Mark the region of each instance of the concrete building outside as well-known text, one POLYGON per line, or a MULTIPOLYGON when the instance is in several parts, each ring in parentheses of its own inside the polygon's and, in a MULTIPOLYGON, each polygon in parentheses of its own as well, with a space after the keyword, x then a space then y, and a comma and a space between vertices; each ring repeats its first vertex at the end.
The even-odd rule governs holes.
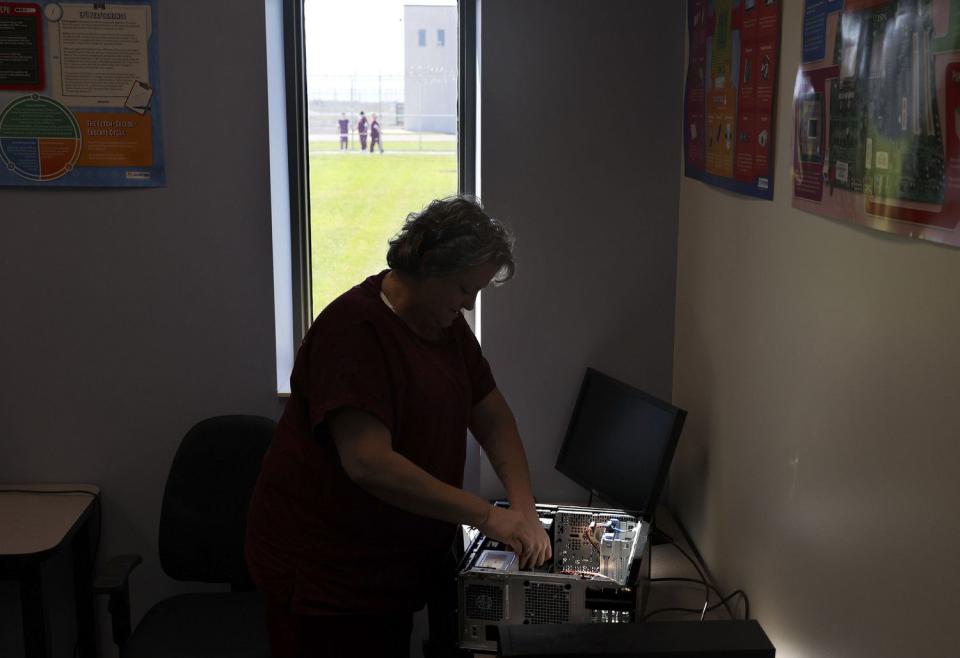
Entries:
POLYGON ((404 127, 411 131, 456 134, 457 127, 458 69, 458 15, 456 6, 404 5, 404 127))

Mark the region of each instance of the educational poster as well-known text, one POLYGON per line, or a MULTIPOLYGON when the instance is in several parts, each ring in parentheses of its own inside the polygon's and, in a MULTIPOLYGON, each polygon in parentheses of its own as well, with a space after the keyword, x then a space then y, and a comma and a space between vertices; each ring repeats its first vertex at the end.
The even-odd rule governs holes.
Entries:
POLYGON ((157 0, 116 0, 110 3, 32 2, 0 2, 0 186, 148 187, 164 185, 164 175, 158 80, 157 0))
POLYGON ((766 199, 773 198, 773 147, 775 143, 775 109, 782 0, 688 0, 689 46, 684 115, 685 175, 731 191, 766 199))
POLYGON ((960 246, 960 2, 952 0, 806 0, 804 7, 803 52, 794 92, 794 206, 805 211, 893 233, 960 246))

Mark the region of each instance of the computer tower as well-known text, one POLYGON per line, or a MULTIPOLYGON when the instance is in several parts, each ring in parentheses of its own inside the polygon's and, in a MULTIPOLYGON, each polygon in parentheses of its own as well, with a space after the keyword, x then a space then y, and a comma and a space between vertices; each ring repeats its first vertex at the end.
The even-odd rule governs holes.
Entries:
POLYGON ((529 572, 519 570, 515 557, 499 544, 474 531, 457 576, 459 645, 464 650, 496 652, 499 628, 580 625, 618 625, 636 621, 644 611, 648 589, 650 562, 649 544, 654 515, 687 412, 589 367, 585 373, 556 463, 557 470, 616 509, 552 505, 537 505, 538 514, 553 543, 553 561, 529 572))
POLYGON ((641 587, 643 566, 648 564, 649 523, 637 515, 618 509, 549 505, 537 505, 538 514, 552 541, 553 559, 544 565, 529 571, 520 570, 514 554, 504 551, 502 545, 474 530, 460 567, 458 577, 459 648, 492 653, 497 650, 498 629, 501 625, 596 624, 624 623, 634 621, 644 594, 641 587))

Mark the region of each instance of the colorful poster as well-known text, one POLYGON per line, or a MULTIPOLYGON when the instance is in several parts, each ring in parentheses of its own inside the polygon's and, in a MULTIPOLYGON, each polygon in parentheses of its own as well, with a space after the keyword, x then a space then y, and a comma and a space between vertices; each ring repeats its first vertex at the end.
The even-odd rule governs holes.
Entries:
POLYGON ((781 15, 781 0, 688 0, 689 51, 685 99, 684 144, 685 175, 731 191, 767 199, 773 198, 773 146, 775 142, 774 124, 781 15))
POLYGON ((161 186, 165 183, 159 99, 158 63, 157 0, 116 0, 110 3, 12 2, 0 0, 0 186, 148 187, 161 186))
POLYGON ((803 51, 794 91, 794 207, 810 212, 892 233, 960 246, 960 7, 958 0, 806 0, 804 7, 803 51))

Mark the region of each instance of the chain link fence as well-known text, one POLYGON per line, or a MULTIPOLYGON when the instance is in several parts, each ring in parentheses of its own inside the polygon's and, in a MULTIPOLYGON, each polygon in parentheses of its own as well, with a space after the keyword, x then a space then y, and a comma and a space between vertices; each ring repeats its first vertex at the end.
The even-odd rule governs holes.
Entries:
POLYGON ((455 152, 457 147, 456 122, 457 76, 442 72, 417 72, 412 76, 394 75, 319 75, 307 76, 308 126, 311 152, 341 151, 340 120, 346 119, 348 123, 346 151, 360 151, 358 127, 361 110, 370 121, 375 114, 380 124, 382 146, 406 151, 455 152))

